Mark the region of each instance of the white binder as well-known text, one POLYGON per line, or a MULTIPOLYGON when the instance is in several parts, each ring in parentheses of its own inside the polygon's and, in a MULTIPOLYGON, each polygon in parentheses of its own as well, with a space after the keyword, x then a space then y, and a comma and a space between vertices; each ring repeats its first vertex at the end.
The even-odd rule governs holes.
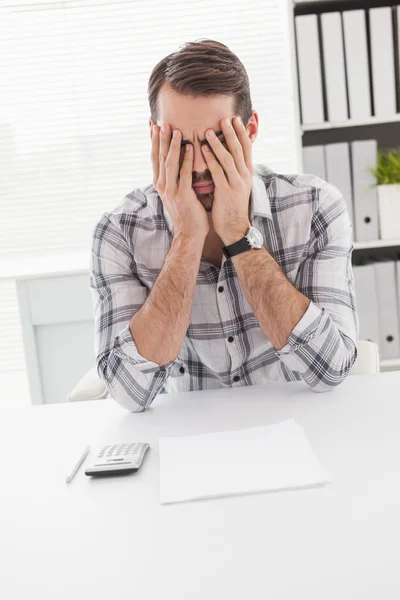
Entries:
POLYGON ((396 262, 392 261, 385 261, 374 263, 375 277, 375 282, 378 298, 379 330, 380 334, 380 353, 383 359, 390 359, 400 357, 399 328, 399 323, 397 301, 396 278, 396 262))
POLYGON ((321 66, 320 50, 318 36, 317 19, 317 15, 304 15, 296 17, 297 50, 299 69, 300 99, 301 100, 302 120, 302 124, 321 124, 324 120, 321 66))
POLYGON ((351 222, 354 224, 353 205, 353 198, 351 177, 349 143, 337 143, 335 144, 326 144, 325 149, 326 167, 327 181, 333 184, 342 192, 343 196, 346 201, 351 222))
POLYGON ((397 306, 397 311, 399 323, 399 336, 400 334, 400 255, 399 253, 398 258, 398 259, 395 264, 396 264, 396 286, 397 306))
MULTIPOLYGON (((398 6, 396 10, 397 22, 397 28, 399 33, 398 36, 398 45, 397 52, 400 57, 400 6, 398 6)), ((400 68, 400 63, 399 66, 400 68)), ((399 75, 400 77, 400 72, 399 75)))
POLYGON ((324 145, 319 145, 317 146, 311 146, 303 148, 303 172, 309 174, 315 175, 319 177, 324 180, 326 180, 325 158, 324 145))
POLYGON ((356 301, 359 317, 359 339, 373 341, 379 345, 380 340, 379 329, 378 304, 375 282, 375 273, 373 264, 358 266, 353 266, 353 271, 356 297, 356 301))
POLYGON ((356 10, 352 11, 343 11, 343 18, 344 35, 345 47, 345 54, 350 110, 350 118, 353 120, 361 120, 366 119, 371 116, 371 102, 369 82, 368 55, 366 31, 366 18, 364 10, 356 10))
POLYGON ((379 239, 378 206, 376 184, 375 178, 367 169, 376 167, 377 155, 377 140, 365 140, 359 141, 351 142, 352 164, 354 212, 355 236, 355 241, 369 241, 379 239))
POLYGON ((339 122, 348 120, 345 71, 341 17, 340 12, 334 12, 330 13, 324 13, 321 17, 323 48, 327 97, 328 119, 331 122, 339 122))
POLYGON ((370 9, 371 48, 373 88, 375 115, 384 117, 393 116, 396 112, 395 77, 394 54, 394 48, 391 11, 390 7, 370 9))

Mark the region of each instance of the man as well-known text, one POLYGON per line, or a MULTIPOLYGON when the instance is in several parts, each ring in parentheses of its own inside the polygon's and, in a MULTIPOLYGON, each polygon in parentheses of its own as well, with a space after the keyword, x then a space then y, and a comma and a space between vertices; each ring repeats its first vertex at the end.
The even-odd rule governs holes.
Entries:
POLYGON ((211 40, 190 43, 157 64, 149 80, 151 155, 154 183, 131 191, 115 209, 104 214, 92 233, 91 286, 95 309, 96 349, 97 369, 111 396, 129 411, 144 411, 159 393, 261 384, 271 381, 304 380, 315 392, 330 390, 344 380, 355 360, 358 326, 351 261, 351 225, 343 197, 335 187, 312 175, 278 175, 262 165, 252 165, 251 150, 258 132, 258 115, 251 107, 249 83, 243 64, 225 45, 211 40))

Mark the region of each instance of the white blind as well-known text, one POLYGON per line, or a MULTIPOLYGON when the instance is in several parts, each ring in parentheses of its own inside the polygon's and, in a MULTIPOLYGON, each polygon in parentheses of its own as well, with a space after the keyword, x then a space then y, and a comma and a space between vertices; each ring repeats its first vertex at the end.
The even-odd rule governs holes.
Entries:
MULTIPOLYGON (((239 0, 213 0, 191 1, 139 0, 120 2, 108 0, 73 0, 61 2, 22 0, 9 0, 1 3, 0 28, 0 190, 1 206, 0 259, 84 250, 89 248, 92 227, 103 212, 116 206, 125 194, 135 187, 151 183, 150 143, 148 121, 150 112, 147 97, 148 78, 156 63, 188 41, 209 37, 225 43, 244 63, 250 79, 253 107, 259 114, 259 135, 253 147, 253 160, 281 171, 296 172, 299 166, 298 115, 295 103, 291 2, 279 0, 255 0, 245 5, 239 0)), ((14 287, 0 281, 0 326, 5 335, 0 336, 0 370, 25 368, 14 287)))

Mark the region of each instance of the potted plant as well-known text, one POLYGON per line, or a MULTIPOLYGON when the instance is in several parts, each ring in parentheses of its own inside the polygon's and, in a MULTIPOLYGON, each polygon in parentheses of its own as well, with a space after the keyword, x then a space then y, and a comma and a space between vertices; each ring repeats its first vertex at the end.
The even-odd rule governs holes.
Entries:
POLYGON ((378 201, 379 219, 380 239, 384 240, 397 238, 400 239, 400 146, 399 148, 385 151, 379 151, 377 157, 377 165, 375 169, 369 169, 376 179, 377 183, 378 201))

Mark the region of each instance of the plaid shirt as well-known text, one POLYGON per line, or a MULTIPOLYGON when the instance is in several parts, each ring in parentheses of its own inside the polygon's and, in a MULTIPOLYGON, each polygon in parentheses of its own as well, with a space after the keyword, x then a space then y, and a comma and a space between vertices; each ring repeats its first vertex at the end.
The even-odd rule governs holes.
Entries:
POLYGON ((92 240, 90 286, 94 305, 95 327, 95 349, 97 369, 111 396, 125 408, 136 412, 147 408, 158 393, 163 393, 265 384, 269 382, 303 380, 316 392, 329 390, 344 380, 356 358, 356 341, 359 328, 351 260, 352 247, 352 228, 344 198, 335 187, 313 175, 285 175, 274 173, 262 165, 255 165, 249 208, 250 221, 264 236, 266 248, 279 265, 290 282, 312 302, 291 333, 287 343, 281 350, 276 350, 262 331, 242 289, 232 261, 223 257, 221 269, 202 259, 198 273, 189 325, 179 356, 166 365, 160 365, 141 356, 130 333, 129 324, 131 318, 145 302, 162 268, 173 238, 173 223, 153 185, 133 189, 114 210, 105 213, 94 228, 92 240))

